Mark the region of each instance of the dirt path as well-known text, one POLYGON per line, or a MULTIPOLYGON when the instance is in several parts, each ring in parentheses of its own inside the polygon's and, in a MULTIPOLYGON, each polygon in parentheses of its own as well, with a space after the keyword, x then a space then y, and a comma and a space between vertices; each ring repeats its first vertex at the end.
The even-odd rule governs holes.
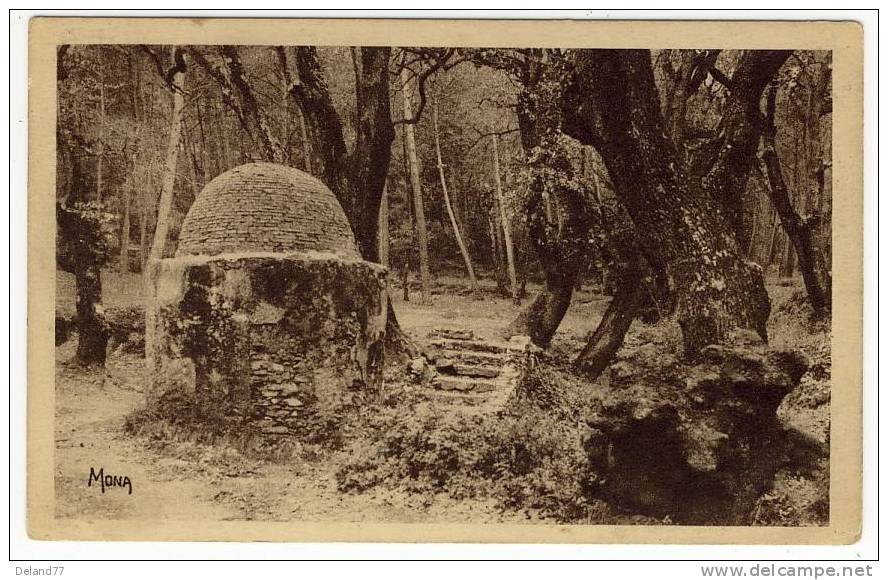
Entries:
POLYGON ((111 368, 104 380, 101 373, 84 371, 62 364, 57 373, 56 410, 56 512, 58 517, 82 517, 100 519, 219 519, 229 514, 218 505, 206 500, 212 495, 202 482, 174 476, 176 471, 132 440, 126 438, 122 430, 124 416, 141 402, 143 395, 121 380, 121 367, 111 368), (129 476, 133 493, 124 487, 109 487, 103 491, 95 480, 89 486, 91 469, 103 471, 104 475, 129 476))

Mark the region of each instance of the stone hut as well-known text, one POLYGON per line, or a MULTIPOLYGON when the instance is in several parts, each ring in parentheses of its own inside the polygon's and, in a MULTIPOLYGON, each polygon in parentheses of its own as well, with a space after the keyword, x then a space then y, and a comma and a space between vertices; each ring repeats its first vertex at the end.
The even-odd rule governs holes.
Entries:
POLYGON ((335 196, 321 181, 299 170, 271 163, 251 163, 234 168, 212 180, 197 197, 183 223, 175 257, 149 263, 150 292, 147 311, 146 352, 150 386, 149 403, 174 388, 193 393, 200 405, 214 405, 267 433, 297 433, 320 406, 331 410, 359 392, 373 392, 380 383, 387 304, 384 267, 361 260, 349 223, 335 196))

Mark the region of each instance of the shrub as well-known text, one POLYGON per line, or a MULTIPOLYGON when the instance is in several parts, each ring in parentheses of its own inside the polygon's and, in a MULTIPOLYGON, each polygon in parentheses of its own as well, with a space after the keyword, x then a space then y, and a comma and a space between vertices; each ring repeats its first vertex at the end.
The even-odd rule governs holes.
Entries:
POLYGON ((533 511, 560 521, 574 521, 588 517, 590 505, 587 498, 595 477, 590 473, 583 445, 588 429, 583 422, 567 421, 544 411, 529 409, 527 414, 483 418, 450 412, 430 405, 419 405, 409 413, 389 411, 378 416, 369 437, 354 446, 351 454, 337 472, 337 484, 341 491, 362 492, 377 486, 387 486, 411 493, 445 493, 455 498, 495 498, 502 508, 533 511))

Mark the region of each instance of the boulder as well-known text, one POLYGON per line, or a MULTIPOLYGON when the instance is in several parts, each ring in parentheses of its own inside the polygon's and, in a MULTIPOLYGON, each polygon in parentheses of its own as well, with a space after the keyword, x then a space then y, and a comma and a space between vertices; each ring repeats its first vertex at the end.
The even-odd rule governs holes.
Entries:
POLYGON ((625 509, 685 524, 746 525, 752 521, 752 512, 759 497, 771 487, 775 473, 800 456, 811 462, 825 453, 813 441, 784 427, 776 416, 777 406, 798 384, 809 363, 799 352, 771 350, 764 345, 740 341, 729 346, 714 345, 704 348, 694 365, 639 347, 621 355, 604 378, 605 387, 596 399, 588 422, 593 434, 587 443, 591 466, 599 482, 598 492, 610 502, 625 509), (798 453, 799 447, 808 447, 805 453, 798 453))

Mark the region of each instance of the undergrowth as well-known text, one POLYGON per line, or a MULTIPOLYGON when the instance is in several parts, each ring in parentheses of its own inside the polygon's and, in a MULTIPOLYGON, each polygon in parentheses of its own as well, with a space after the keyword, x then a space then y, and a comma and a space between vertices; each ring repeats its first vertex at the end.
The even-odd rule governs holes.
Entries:
POLYGON ((249 457, 278 461, 292 459, 297 456, 319 456, 323 450, 321 446, 290 438, 269 438, 245 421, 232 404, 214 400, 212 405, 198 399, 193 393, 177 388, 164 393, 149 405, 131 412, 124 418, 124 430, 128 433, 146 438, 151 446, 163 448, 174 442, 184 442, 234 449, 249 457))
POLYGON ((360 493, 380 485, 415 494, 447 494, 455 499, 492 498, 504 509, 531 512, 563 522, 581 521, 600 517, 604 505, 590 497, 597 477, 590 470, 584 445, 589 429, 581 418, 583 408, 576 406, 580 396, 566 388, 554 370, 541 367, 526 375, 506 410, 497 417, 481 417, 445 411, 428 402, 416 405, 407 412, 402 408, 383 409, 368 421, 365 435, 354 442, 336 475, 340 491, 360 493))

